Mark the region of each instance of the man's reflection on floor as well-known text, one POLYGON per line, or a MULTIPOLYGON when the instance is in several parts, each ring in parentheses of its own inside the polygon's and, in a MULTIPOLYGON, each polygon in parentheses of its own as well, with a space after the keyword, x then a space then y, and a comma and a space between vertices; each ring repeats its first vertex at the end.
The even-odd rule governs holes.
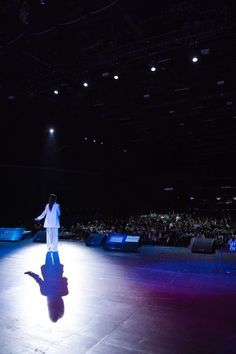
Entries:
POLYGON ((56 322, 63 317, 64 313, 64 302, 62 297, 68 295, 68 282, 66 277, 63 277, 63 270, 64 266, 60 262, 58 252, 47 252, 45 262, 45 264, 41 266, 41 270, 42 278, 37 274, 30 271, 24 272, 33 278, 39 285, 41 294, 47 297, 49 316, 52 322, 56 322))

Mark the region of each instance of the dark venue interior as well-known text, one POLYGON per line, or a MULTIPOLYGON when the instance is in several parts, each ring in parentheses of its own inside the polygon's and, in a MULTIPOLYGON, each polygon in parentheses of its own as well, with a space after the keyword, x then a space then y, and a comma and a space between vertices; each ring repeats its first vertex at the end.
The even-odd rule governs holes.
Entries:
POLYGON ((4 340, 0 354, 24 353, 153 354, 234 354, 236 342, 234 298, 236 294, 236 174, 234 165, 236 149, 236 21, 236 3, 232 0, 167 0, 163 1, 105 0, 0 0, 0 97, 1 131, 0 148, 1 202, 0 225, 0 298, 2 323, 0 333, 4 340), (41 223, 36 223, 35 219, 47 202, 50 193, 56 193, 62 211, 58 254, 46 252, 46 234, 41 223))

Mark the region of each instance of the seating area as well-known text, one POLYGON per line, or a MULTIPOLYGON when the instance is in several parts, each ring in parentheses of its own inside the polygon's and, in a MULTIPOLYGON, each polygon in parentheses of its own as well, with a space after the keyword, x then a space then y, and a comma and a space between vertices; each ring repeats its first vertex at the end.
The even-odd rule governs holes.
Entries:
POLYGON ((107 234, 111 232, 120 232, 132 235, 140 235, 142 244, 154 244, 166 246, 189 246, 193 238, 208 238, 215 239, 216 247, 223 247, 227 246, 229 241, 235 239, 235 231, 233 230, 231 217, 227 215, 219 217, 213 216, 201 216, 196 213, 182 213, 171 212, 167 213, 151 213, 143 215, 131 216, 127 219, 111 218, 104 220, 92 220, 85 222, 77 222, 70 227, 70 232, 76 235, 79 240, 86 240, 89 235, 95 232, 107 234))

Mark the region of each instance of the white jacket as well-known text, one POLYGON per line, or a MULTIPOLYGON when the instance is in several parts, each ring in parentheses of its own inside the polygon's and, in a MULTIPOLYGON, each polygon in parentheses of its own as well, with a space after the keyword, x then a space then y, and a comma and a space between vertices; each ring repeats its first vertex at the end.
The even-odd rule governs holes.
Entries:
POLYGON ((45 228, 49 227, 56 228, 60 228, 60 224, 59 217, 61 214, 60 210, 60 206, 58 203, 54 202, 54 203, 51 210, 49 208, 49 204, 46 205, 45 209, 42 214, 35 219, 36 221, 43 219, 45 216, 44 226, 45 228))

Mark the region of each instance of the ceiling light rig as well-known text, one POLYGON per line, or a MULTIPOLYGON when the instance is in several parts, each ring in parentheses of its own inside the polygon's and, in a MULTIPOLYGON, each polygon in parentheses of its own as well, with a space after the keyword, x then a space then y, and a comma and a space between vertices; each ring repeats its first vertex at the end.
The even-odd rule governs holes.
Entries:
POLYGON ((101 141, 97 139, 93 138, 89 139, 86 135, 83 140, 87 142, 91 142, 90 143, 92 142, 93 144, 98 143, 96 144, 104 145, 104 141, 101 140, 101 141))
POLYGON ((195 63, 199 62, 197 61, 199 60, 197 56, 193 56, 192 58, 192 62, 195 63))
POLYGON ((202 55, 209 55, 210 51, 210 49, 208 48, 203 48, 205 49, 201 49, 200 52, 202 55))

